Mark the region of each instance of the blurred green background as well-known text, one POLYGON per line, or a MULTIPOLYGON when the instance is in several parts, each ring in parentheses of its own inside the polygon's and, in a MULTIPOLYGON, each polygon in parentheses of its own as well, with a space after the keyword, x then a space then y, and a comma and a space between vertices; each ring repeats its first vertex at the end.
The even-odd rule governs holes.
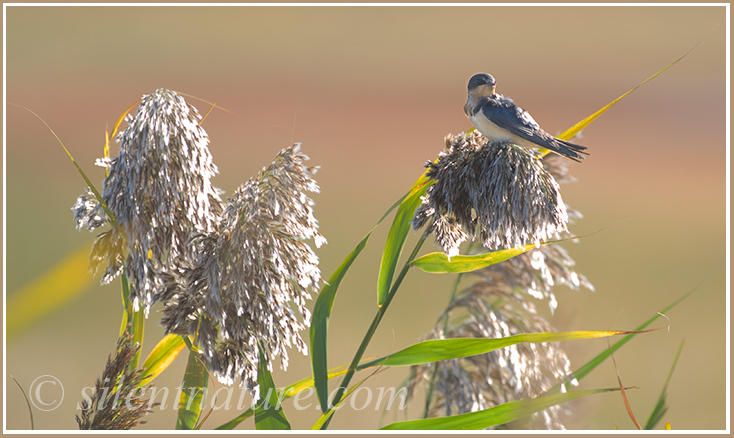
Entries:
MULTIPOLYGON (((111 129, 120 114, 137 99, 161 86, 218 103, 235 114, 214 110, 204 122, 220 174, 213 182, 229 193, 270 161, 280 149, 298 140, 320 170, 317 177, 323 193, 316 195, 316 213, 329 244, 317 251, 326 278, 391 204, 402 195, 443 147, 443 136, 472 128, 462 111, 468 78, 479 71, 494 74, 500 91, 531 112, 545 129, 557 135, 684 54, 706 34, 707 38, 681 62, 622 101, 576 137, 593 155, 582 164, 569 163, 579 182, 562 187, 565 201, 586 216, 570 229, 580 235, 601 231, 566 246, 581 272, 596 286, 596 292, 556 288, 560 308, 552 316, 541 301, 536 306, 560 330, 633 329, 702 281, 699 291, 668 315, 671 328, 638 337, 615 355, 624 385, 640 387, 627 394, 641 423, 651 412, 682 338, 687 342, 669 388, 669 419, 674 429, 721 429, 726 427, 726 85, 726 9, 722 7, 24 7, 7 7, 7 102, 32 108, 54 129, 99 188, 105 173, 92 162, 101 155, 105 128, 111 129)), ((73 251, 91 244, 94 234, 75 231, 70 208, 85 185, 50 132, 27 111, 8 104, 6 116, 6 295, 10 296, 73 251)), ((62 406, 51 412, 34 412, 37 429, 73 429, 82 387, 93 385, 116 341, 121 312, 119 282, 100 288, 95 284, 87 293, 6 341, 6 380, 11 374, 26 388, 38 376, 49 373, 63 382, 66 392, 62 406)), ((330 365, 348 364, 376 310, 376 274, 389 221, 378 230, 344 282, 335 303, 330 328, 330 365)), ((382 356, 413 343, 430 330, 446 304, 453 277, 410 272, 366 355, 382 356)), ((619 394, 604 394, 567 406, 575 412, 566 421, 571 429, 633 429, 619 394)), ((343 409, 333 418, 332 429, 375 429, 379 424, 380 411, 343 409)), ((7 382, 7 429, 29 429, 27 408, 18 388, 7 382)), ((309 359, 292 350, 289 370, 274 372, 276 384, 281 387, 310 375, 309 359)), ((606 339, 564 343, 575 369, 607 346, 606 339)), ((614 387, 618 382, 610 361, 582 382, 581 388, 614 387)), ((369 387, 396 386, 409 370, 389 369, 367 381, 369 387)), ((155 384, 175 389, 181 382, 186 357, 181 357, 155 384)), ((316 410, 298 411, 284 403, 294 428, 309 428, 318 417, 316 410)), ((169 409, 150 415, 144 429, 171 429, 177 413, 169 409)), ((161 336, 156 306, 147 324, 144 356, 161 336)), ((238 414, 218 410, 204 426, 211 429, 238 414)), ((204 114, 209 105, 187 98, 204 114)))

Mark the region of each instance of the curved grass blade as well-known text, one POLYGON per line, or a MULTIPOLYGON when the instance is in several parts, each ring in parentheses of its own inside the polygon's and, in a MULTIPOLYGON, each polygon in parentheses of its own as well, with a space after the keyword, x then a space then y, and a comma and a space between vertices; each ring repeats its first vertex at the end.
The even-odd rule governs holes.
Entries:
POLYGON ((35 430, 33 413, 29 399, 20 383, 13 377, 15 376, 10 375, 11 378, 16 384, 20 390, 26 402, 30 418, 30 430, 35 430))
MULTIPOLYGON (((133 104, 119 117, 114 126, 111 135, 105 130, 105 143, 103 149, 103 158, 109 158, 109 149, 110 143, 114 137, 117 133, 119 127, 124 119, 127 115, 132 109, 134 107, 140 103, 142 99, 139 99, 133 104)), ((109 169, 105 167, 105 171, 107 178, 109 175, 109 169)))
POLYGON ((181 336, 172 334, 168 334, 162 338, 149 354, 144 363, 142 368, 144 370, 142 374, 146 377, 141 381, 140 386, 145 386, 163 372, 178 356, 186 346, 185 342, 181 336))
MULTIPOLYGON (((119 127, 129 112, 137 105, 142 101, 139 99, 135 102, 119 117, 114 126, 111 134, 107 137, 106 145, 109 146, 109 143, 114 137, 117 133, 119 127)), ((109 149, 107 148, 106 152, 105 157, 109 157, 109 149)))
MULTIPOLYGON (((200 101, 209 105, 213 108, 217 108, 233 115, 237 116, 237 114, 232 111, 220 106, 215 103, 206 100, 199 97, 195 96, 185 93, 177 91, 176 92, 177 94, 194 99, 200 101)), ((207 112, 207 113, 211 111, 211 109, 207 112)))
POLYGON ((378 308, 383 305, 391 287, 396 268, 407 238, 416 209, 420 206, 421 198, 426 192, 431 183, 424 173, 413 186, 406 197, 401 203, 396 214, 392 225, 388 234, 381 260, 378 277, 377 292, 378 297, 377 300, 378 308))
POLYGON ((317 397, 324 413, 328 404, 328 382, 327 371, 328 367, 327 344, 328 324, 336 293, 343 278, 354 261, 364 248, 371 234, 371 231, 357 246, 341 264, 333 274, 320 293, 315 306, 310 331, 310 344, 312 352, 311 359, 317 397))
POLYGON ((198 419, 201 413, 206 394, 209 377, 209 373, 199 359, 195 350, 190 350, 187 366, 185 373, 178 405, 178 416, 176 424, 176 430, 195 430, 198 419))
POLYGON ((208 110, 201 119, 199 123, 199 126, 201 126, 207 117, 216 106, 216 103, 213 103, 208 110))
POLYGON ((379 225, 405 198, 405 196, 390 207, 387 211, 334 272, 319 294, 314 307, 310 330, 311 364, 318 399, 324 413, 328 404, 328 379, 327 374, 328 366, 327 343, 329 319, 335 298, 342 280, 354 261, 365 247, 372 233, 379 225))
POLYGON ((680 356, 686 340, 683 340, 680 345, 662 390, 659 398, 654 409, 644 427, 644 430, 653 430, 667 412, 666 400, 667 396, 667 389, 680 356))
POLYGON ((320 430, 324 425, 333 415, 346 401, 351 393, 361 386, 371 375, 364 379, 359 382, 347 391, 338 403, 334 406, 330 408, 324 413, 320 417, 312 427, 311 430, 320 430))
POLYGON ((114 216, 108 207, 92 182, 86 175, 57 135, 45 121, 33 111, 30 109, 19 105, 15 105, 30 112, 43 123, 56 139, 62 147, 88 186, 92 191, 100 204, 101 205, 113 224, 125 236, 125 232, 117 222, 114 216))
POLYGON ((437 362, 435 361, 467 357, 482 354, 512 345, 523 343, 535 343, 550 342, 607 337, 632 333, 628 331, 572 331, 568 332, 550 332, 521 334, 502 338, 461 338, 428 340, 420 342, 383 358, 377 359, 360 365, 358 369, 364 369, 375 365, 392 366, 409 366, 437 362))
MULTIPOLYGON (((87 273, 89 264, 88 259, 90 250, 86 250, 84 257, 86 266, 84 270, 80 269, 82 252, 78 251, 69 255, 41 276, 25 287, 11 298, 8 305, 21 307, 19 311, 14 311, 8 321, 7 333, 9 339, 21 328, 88 289, 92 279, 87 273)), ((114 216, 103 201, 102 197, 55 132, 41 117, 29 108, 14 104, 32 114, 44 124, 64 150, 82 177, 93 192, 113 224, 125 236, 124 231, 117 222, 114 216)), ((109 141, 116 133, 118 127, 127 114, 141 100, 137 100, 118 120, 111 135, 106 137, 104 154, 108 155, 109 141)), ((123 320, 121 334, 129 320, 129 316, 123 320)))
MULTIPOLYGON (((570 140, 583 129, 590 124, 605 112, 621 100, 645 84, 665 71, 684 58, 699 45, 701 41, 682 56, 661 70, 651 76, 633 88, 589 116, 580 121, 562 133, 557 137, 563 140, 570 140)), ((539 149, 544 155, 550 152, 548 149, 539 149)))
POLYGON ((260 351, 260 359, 258 365, 258 382, 260 389, 260 403, 256 408, 254 413, 255 417, 255 426, 256 430, 291 430, 291 427, 282 409, 278 396, 278 392, 276 388, 271 374, 267 367, 267 361, 261 348, 260 351))
POLYGON ((536 248, 536 244, 529 244, 524 246, 481 254, 468 256, 464 255, 453 256, 450 260, 444 252, 436 252, 427 254, 412 261, 410 264, 426 272, 433 273, 464 273, 469 272, 504 261, 521 254, 529 250, 536 248))
MULTIPOLYGON (((621 393, 624 405, 631 420, 638 430, 642 430, 642 428, 637 420, 626 393, 613 352, 611 356, 615 372, 621 393)), ((611 344, 607 338, 608 348, 611 348, 611 344)))
POLYGON ((379 367, 355 385, 347 390, 341 397, 334 397, 337 401, 336 405, 332 406, 322 415, 312 427, 312 430, 320 430, 328 428, 328 423, 335 412, 342 406, 352 393, 362 385, 366 381, 377 373, 382 368, 379 367))
MULTIPOLYGON (((390 356, 368 361, 358 366, 358 371, 377 366, 401 366, 433 362, 441 360, 480 354, 520 342, 551 342, 563 340, 594 338, 629 333, 624 331, 606 331, 604 332, 563 332, 527 334, 503 339, 482 339, 468 338, 441 340, 439 341, 451 341, 437 352, 428 340, 412 346, 390 356)), ((283 400, 290 398, 314 385, 314 377, 309 377, 284 388, 279 393, 279 397, 283 400)), ((255 413, 252 409, 248 409, 232 420, 216 428, 216 430, 231 430, 255 413)), ((328 374, 328 379, 346 374, 348 370, 343 366, 328 374)))
POLYGON ((61 307, 76 298, 89 289, 94 279, 89 273, 89 247, 85 247, 67 255, 54 266, 19 290, 7 297, 7 307, 6 336, 9 341, 28 326, 47 314, 61 307))
MULTIPOLYGON (((575 371, 571 374, 575 379, 580 381, 594 369, 607 359, 609 356, 635 337, 639 333, 644 333, 646 328, 663 315, 667 313, 692 294, 700 287, 703 282, 701 282, 692 289, 668 306, 663 309, 629 334, 619 341, 613 344, 610 348, 603 351, 595 357, 575 371)), ((550 394, 557 393, 561 390, 562 382, 553 386, 547 393, 550 394)))
POLYGON ((382 428, 381 430, 480 430, 518 420, 558 404, 600 393, 619 391, 618 387, 605 389, 584 390, 506 403, 495 407, 480 411, 445 417, 405 421, 393 423, 382 428))

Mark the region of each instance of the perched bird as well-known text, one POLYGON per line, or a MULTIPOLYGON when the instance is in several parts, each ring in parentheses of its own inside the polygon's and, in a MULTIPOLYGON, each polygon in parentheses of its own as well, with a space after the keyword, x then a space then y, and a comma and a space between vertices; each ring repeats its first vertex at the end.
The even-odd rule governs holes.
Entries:
POLYGON ((496 93, 496 83, 494 77, 488 74, 481 73, 473 76, 468 82, 468 97, 464 109, 465 114, 470 118, 474 126, 490 141, 508 141, 525 148, 544 148, 578 162, 589 154, 583 151, 588 148, 556 138, 544 131, 528 112, 518 106, 509 98, 496 93))

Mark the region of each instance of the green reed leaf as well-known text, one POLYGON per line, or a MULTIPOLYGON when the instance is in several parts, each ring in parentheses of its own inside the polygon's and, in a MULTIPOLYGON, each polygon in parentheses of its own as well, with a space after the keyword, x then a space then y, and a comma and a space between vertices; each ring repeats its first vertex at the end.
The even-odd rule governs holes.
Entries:
POLYGON ((684 339, 680 345, 671 367, 671 368, 663 387, 657 403, 644 427, 644 430, 653 430, 667 412, 668 408, 666 404, 667 394, 667 389, 681 354, 685 341, 684 339))
POLYGON ((524 246, 481 254, 468 256, 466 255, 459 255, 449 258, 444 252, 436 252, 427 254, 412 261, 410 264, 426 272, 433 273, 462 273, 469 272, 504 261, 521 254, 536 247, 535 244, 529 244, 524 246))
POLYGON ((363 364, 357 369, 363 369, 377 365, 388 366, 412 366, 444 360, 467 357, 485 353, 509 346, 522 343, 532 343, 553 342, 606 337, 632 333, 628 331, 572 331, 568 332, 551 332, 522 334, 500 338, 485 339, 481 338, 459 338, 426 340, 408 347, 390 355, 363 364))
MULTIPOLYGON (((661 70, 651 76, 639 84, 589 116, 580 121, 559 135, 558 138, 569 141, 577 134, 613 106, 627 96, 642 86, 668 69, 688 55, 692 51, 696 48, 701 41, 682 56, 661 70)), ((549 153, 550 151, 546 149, 538 149, 545 154, 549 153)))
POLYGON ((162 338, 149 354, 143 365, 143 375, 147 377, 141 381, 141 386, 148 384, 163 372, 178 356, 186 346, 185 342, 181 336, 172 334, 168 334, 162 338))
POLYGON ((380 430, 479 430, 503 424, 524 418, 532 414, 562 403, 596 394, 620 390, 616 388, 578 391, 505 403, 501 405, 480 411, 445 417, 397 422, 385 426, 380 430))
MULTIPOLYGON (((609 348, 604 350, 588 362, 573 372, 573 375, 576 380, 580 381, 605 360, 610 357, 611 353, 616 351, 628 342, 632 340, 637 334, 646 332, 646 328, 650 326, 655 321, 671 310, 696 291, 702 283, 700 283, 671 304, 667 306, 655 315, 620 340, 615 343, 609 348)), ((561 389, 560 383, 553 386, 547 393, 549 394, 558 393, 561 389)))
POLYGON ((403 197, 390 207, 387 211, 347 257, 342 262, 326 283, 319 295, 314 306, 314 310, 311 323, 310 332, 311 362, 317 396, 324 413, 328 404, 328 379, 327 374, 328 366, 327 341, 329 320, 335 298, 342 280, 353 263, 365 247, 372 233, 379 225, 406 197, 403 197))
POLYGON ((378 307, 383 305, 391 287, 396 268, 407 238, 416 209, 421 205, 421 196, 425 195, 427 188, 431 185, 424 173, 414 185, 401 203, 397 211, 386 241, 385 248, 382 254, 378 277, 377 292, 378 297, 377 300, 378 307))
POLYGON ((205 398, 206 391, 208 384, 209 374, 195 351, 190 350, 187 366, 184 376, 181 393, 179 398, 178 415, 175 430, 195 430, 197 422, 200 416, 205 398))
POLYGON ((255 426, 256 430, 291 430, 291 427, 280 404, 277 391, 271 374, 267 367, 268 362, 261 348, 260 349, 260 359, 258 365, 258 382, 260 389, 260 400, 255 410, 255 426))

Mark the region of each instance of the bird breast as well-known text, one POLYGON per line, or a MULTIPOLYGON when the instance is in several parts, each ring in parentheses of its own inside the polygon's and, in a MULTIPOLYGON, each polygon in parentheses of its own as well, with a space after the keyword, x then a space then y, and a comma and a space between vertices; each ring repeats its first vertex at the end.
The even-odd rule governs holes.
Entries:
POLYGON ((476 115, 472 115, 471 120, 474 125, 488 140, 496 142, 507 141, 513 140, 515 136, 514 136, 507 131, 499 127, 490 121, 480 113, 476 115))

